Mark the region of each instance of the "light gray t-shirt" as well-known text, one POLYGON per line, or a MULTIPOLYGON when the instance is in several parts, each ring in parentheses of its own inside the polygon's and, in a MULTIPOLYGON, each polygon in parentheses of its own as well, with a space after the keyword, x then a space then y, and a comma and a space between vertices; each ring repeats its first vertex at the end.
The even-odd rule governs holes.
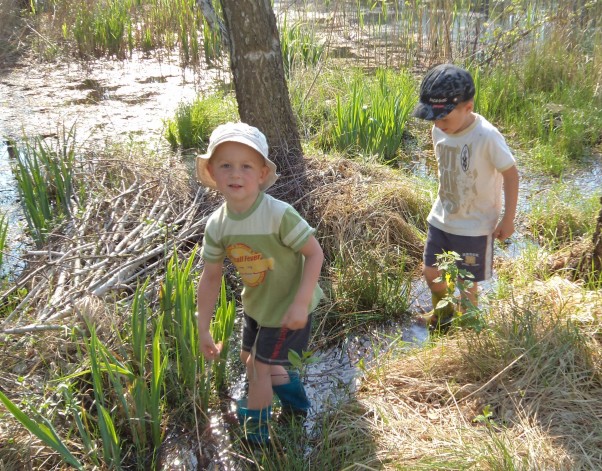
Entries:
POLYGON ((503 177, 501 173, 515 165, 515 160, 502 135, 493 125, 480 115, 476 114, 476 120, 465 130, 457 134, 449 135, 434 126, 432 130, 433 144, 438 163, 439 188, 437 198, 426 220, 435 227, 446 232, 457 235, 473 236, 490 235, 496 227, 502 207, 502 191, 503 177))

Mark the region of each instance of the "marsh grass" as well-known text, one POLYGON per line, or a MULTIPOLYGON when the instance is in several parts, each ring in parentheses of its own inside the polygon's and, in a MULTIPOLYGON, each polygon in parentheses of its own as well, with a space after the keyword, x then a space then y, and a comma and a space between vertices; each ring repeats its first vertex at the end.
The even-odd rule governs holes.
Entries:
MULTIPOLYGON (((158 307, 152 301, 154 295, 147 280, 138 286, 131 303, 118 303, 119 316, 128 318, 123 329, 95 315, 88 318, 84 328, 75 326, 71 341, 76 347, 75 358, 60 361, 67 373, 57 375, 56 384, 48 383, 44 388, 48 394, 55 395, 52 410, 42 406, 38 415, 11 402, 7 396, 0 396, 8 411, 18 422, 38 438, 43 445, 52 448, 64 459, 79 469, 85 469, 87 465, 104 466, 120 469, 124 466, 143 469, 150 465, 156 466, 157 455, 171 420, 189 428, 203 427, 207 420, 209 404, 218 401, 218 393, 225 389, 228 377, 225 370, 225 361, 209 363, 199 354, 193 266, 197 259, 194 249, 188 259, 180 263, 175 254, 167 264, 158 307), (201 414, 197 417, 195 409, 198 404, 201 414), (67 422, 58 420, 58 416, 68 418, 67 422)), ((216 339, 227 346, 232 332, 236 308, 234 300, 227 300, 224 282, 211 330, 216 339)), ((229 351, 226 347, 222 352, 225 358, 229 351)))
POLYGON ((558 183, 534 195, 532 199, 527 217, 527 226, 535 239, 552 251, 556 250, 573 242, 580 238, 589 237, 593 234, 597 212, 599 208, 598 196, 586 196, 579 188, 575 188, 563 183, 558 183))
MULTIPOLYGON (((584 292, 579 286, 555 277, 548 282, 534 284, 513 300, 506 300, 492 309, 488 328, 479 333, 467 330, 440 338, 429 347, 400 353, 392 357, 385 373, 367 377, 358 395, 358 401, 367 411, 347 418, 340 426, 341 431, 355 426, 370 416, 370 434, 375 440, 380 465, 395 465, 397 469, 459 469, 469 462, 477 469, 589 469, 600 466, 599 443, 602 412, 598 399, 602 388, 602 378, 599 372, 602 350, 596 333, 600 318, 591 315, 600 301, 599 294, 584 292)), ((365 464, 374 457, 357 458, 357 463, 365 464)))
POLYGON ((32 141, 26 139, 21 147, 14 142, 11 144, 16 154, 16 161, 12 168, 17 183, 17 187, 21 200, 30 233, 38 247, 42 246, 50 229, 58 222, 71 216, 72 206, 77 203, 73 179, 76 162, 76 155, 74 135, 73 131, 63 133, 62 139, 54 147, 39 138, 32 141))
POLYGON ((359 75, 351 82, 348 93, 337 97, 333 117, 331 136, 324 138, 331 142, 335 149, 352 154, 359 154, 367 158, 376 155, 379 162, 384 163, 393 160, 401 145, 407 121, 416 101, 415 82, 407 73, 396 73, 378 69, 374 79, 359 75))
POLYGON ((8 219, 6 214, 0 214, 0 272, 1 274, 4 257, 4 252, 7 245, 8 225, 8 219))
POLYGON ((183 102, 179 105, 173 118, 166 120, 166 126, 165 137, 173 150, 181 149, 185 151, 194 149, 205 150, 208 144, 209 137, 214 128, 223 123, 237 119, 238 113, 235 100, 231 95, 211 95, 204 97, 199 97, 190 103, 183 102))
POLYGON ((401 317, 406 314, 411 303, 410 296, 410 288, 414 273, 406 267, 402 257, 397 266, 391 266, 388 259, 383 260, 367 251, 362 253, 359 249, 354 258, 349 254, 335 259, 332 269, 332 282, 333 290, 332 297, 336 304, 337 311, 341 312, 339 320, 344 319, 348 329, 350 325, 359 325, 371 322, 386 321, 401 317))
POLYGON ((306 23, 298 22, 289 23, 285 14, 279 29, 284 69, 288 78, 295 69, 311 67, 317 66, 319 62, 326 58, 326 53, 324 41, 318 38, 315 29, 310 29, 306 23))
POLYGON ((477 90, 475 101, 476 111, 503 127, 504 131, 518 136, 521 145, 529 150, 527 163, 534 168, 559 177, 568 170, 570 162, 579 161, 591 152, 600 138, 602 127, 602 96, 599 92, 599 84, 602 77, 599 56, 599 45, 594 45, 582 37, 579 41, 558 26, 542 42, 534 43, 526 54, 510 64, 501 64, 488 69, 486 74, 478 70, 474 71, 477 90))

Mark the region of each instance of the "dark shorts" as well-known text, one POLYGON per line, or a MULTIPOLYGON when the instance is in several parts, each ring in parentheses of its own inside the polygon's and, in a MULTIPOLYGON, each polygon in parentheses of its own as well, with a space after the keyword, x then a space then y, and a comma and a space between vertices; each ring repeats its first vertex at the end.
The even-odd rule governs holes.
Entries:
POLYGON ((289 365, 291 364, 288 358, 289 351, 293 350, 301 356, 303 351, 306 350, 309 343, 311 328, 311 314, 309 315, 307 325, 302 329, 296 330, 292 330, 285 328, 272 328, 259 326, 255 320, 244 313, 244 320, 242 340, 242 350, 250 353, 254 353, 257 360, 266 364, 289 365))
POLYGON ((446 252, 453 251, 457 253, 461 256, 462 260, 457 262, 458 268, 466 270, 473 274, 474 278, 470 281, 478 282, 486 280, 492 277, 493 255, 493 239, 492 235, 486 236, 462 236, 451 234, 434 227, 429 224, 423 259, 425 266, 435 267, 437 262, 436 256, 446 252))

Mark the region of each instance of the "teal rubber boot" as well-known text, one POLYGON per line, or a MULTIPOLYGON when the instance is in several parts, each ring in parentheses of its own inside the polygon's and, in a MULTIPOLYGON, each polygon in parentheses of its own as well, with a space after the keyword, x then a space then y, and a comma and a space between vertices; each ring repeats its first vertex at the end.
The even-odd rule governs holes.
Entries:
POLYGON ((279 399, 282 407, 283 421, 285 417, 306 417, 311 404, 308 398, 304 387, 297 372, 288 371, 290 382, 288 383, 271 387, 279 399))
POLYGON ((269 423, 271 412, 271 406, 263 409, 251 409, 247 408, 247 398, 237 401, 237 417, 243 431, 245 440, 251 445, 268 445, 270 441, 269 434, 269 423))

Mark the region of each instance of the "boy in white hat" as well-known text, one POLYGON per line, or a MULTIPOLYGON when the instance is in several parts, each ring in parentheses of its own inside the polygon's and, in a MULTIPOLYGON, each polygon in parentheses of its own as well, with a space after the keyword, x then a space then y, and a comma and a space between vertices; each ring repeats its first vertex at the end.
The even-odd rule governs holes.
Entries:
POLYGON ((253 444, 266 444, 269 440, 268 424, 274 392, 279 397, 283 411, 305 415, 310 404, 298 374, 287 370, 289 349, 301 354, 308 344, 311 326, 311 315, 323 294, 318 284, 324 254, 314 235, 314 230, 290 205, 264 193, 277 179, 276 166, 268 157, 268 147, 265 136, 256 128, 243 123, 227 123, 216 128, 211 135, 207 153, 196 158, 196 178, 203 184, 220 192, 225 198, 225 203, 211 215, 206 226, 201 254, 205 263, 197 291, 197 301, 200 349, 207 359, 217 359, 222 345, 216 345, 208 330, 221 285, 223 262, 226 257, 234 264, 243 281, 242 299, 244 319, 241 359, 246 366, 249 386, 248 397, 238 401, 238 419, 244 427, 246 440, 253 444))

